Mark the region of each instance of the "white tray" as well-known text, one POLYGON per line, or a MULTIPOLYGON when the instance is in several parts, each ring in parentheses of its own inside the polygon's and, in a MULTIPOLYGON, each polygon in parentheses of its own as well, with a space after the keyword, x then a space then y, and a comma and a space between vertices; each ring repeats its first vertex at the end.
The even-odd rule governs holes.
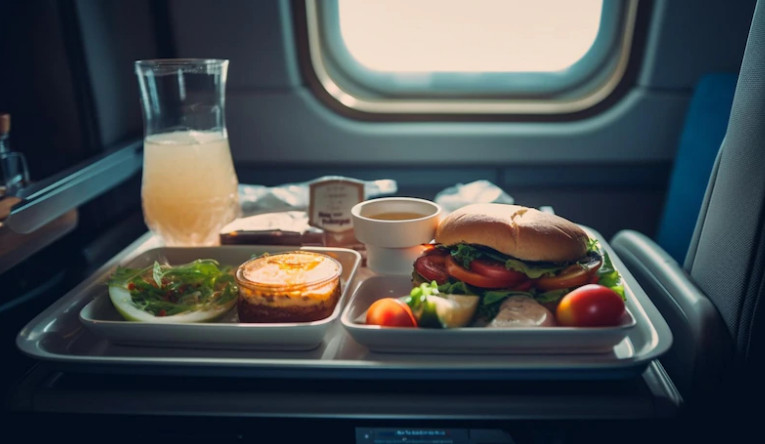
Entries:
POLYGON ((467 353, 471 354, 518 353, 565 353, 569 354, 584 353, 609 353, 628 336, 629 331, 635 327, 637 322, 644 323, 652 329, 649 318, 642 316, 638 322, 631 313, 631 307, 636 303, 633 296, 628 291, 627 310, 619 327, 593 328, 548 327, 542 328, 508 328, 504 329, 482 328, 431 329, 425 328, 395 328, 357 323, 372 303, 382 298, 399 297, 408 294, 412 287, 410 278, 373 277, 368 279, 355 291, 343 313, 341 320, 344 327, 357 342, 376 352, 419 353, 467 353))
MULTIPOLYGON (((90 287, 95 298, 82 309, 79 316, 84 326, 97 335, 108 339, 115 344, 124 344, 150 346, 234 349, 287 350, 311 350, 320 345, 330 324, 338 318, 344 304, 349 284, 353 279, 361 261, 360 253, 352 250, 333 248, 304 247, 303 250, 322 253, 337 259, 342 266, 341 279, 341 296, 331 316, 318 321, 298 323, 239 323, 236 306, 221 319, 215 323, 164 324, 125 321, 112 304, 105 285, 90 287)), ((238 266, 254 256, 268 252, 273 253, 291 249, 282 247, 244 246, 223 246, 202 248, 159 248, 148 250, 122 265, 132 268, 144 268, 159 260, 167 260, 170 265, 179 265, 203 258, 216 260, 222 265, 238 266)))

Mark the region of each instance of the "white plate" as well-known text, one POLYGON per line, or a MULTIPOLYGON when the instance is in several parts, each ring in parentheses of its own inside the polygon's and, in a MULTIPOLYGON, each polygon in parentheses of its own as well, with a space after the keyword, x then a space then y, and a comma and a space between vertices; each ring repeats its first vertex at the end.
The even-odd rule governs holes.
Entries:
POLYGON ((106 285, 102 286, 103 290, 79 312, 80 321, 93 333, 107 338, 114 343, 135 345, 233 349, 292 350, 309 350, 318 347, 322 342, 329 325, 339 317, 346 299, 347 290, 355 275, 361 261, 360 253, 349 249, 312 247, 230 246, 198 248, 160 248, 149 250, 122 265, 133 268, 141 268, 150 265, 157 259, 166 259, 171 265, 178 265, 205 258, 214 259, 224 265, 238 266, 256 255, 289 251, 297 249, 322 253, 337 259, 342 266, 340 299, 332 314, 323 320, 300 323, 239 323, 235 307, 221 319, 215 323, 163 324, 125 321, 112 305, 106 285))
POLYGON ((411 279, 404 277, 378 277, 367 278, 355 291, 342 316, 343 326, 356 341, 373 351, 380 352, 413 353, 471 353, 475 354, 498 353, 601 353, 610 352, 627 337, 628 333, 636 324, 636 320, 631 313, 629 300, 621 325, 614 327, 582 328, 564 327, 515 328, 497 329, 465 327, 452 329, 396 328, 362 324, 358 322, 372 303, 380 299, 407 295, 412 288, 411 279))

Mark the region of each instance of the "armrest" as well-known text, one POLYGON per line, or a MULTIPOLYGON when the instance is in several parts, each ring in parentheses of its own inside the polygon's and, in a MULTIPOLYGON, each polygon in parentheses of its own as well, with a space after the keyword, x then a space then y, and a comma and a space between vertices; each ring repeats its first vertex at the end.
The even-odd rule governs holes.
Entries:
POLYGON ((14 205, 4 223, 14 232, 22 234, 32 233, 59 217, 109 190, 125 181, 141 170, 143 157, 142 142, 137 140, 84 162, 60 173, 22 189, 17 195, 22 200, 14 205))
POLYGON ((729 362, 732 348, 728 332, 715 306, 692 281, 684 269, 659 246, 643 234, 630 230, 618 232, 611 242, 612 247, 635 277, 667 322, 673 332, 674 343, 667 355, 660 360, 686 399, 692 392, 700 394, 712 379, 717 379, 723 368, 723 363, 729 362))

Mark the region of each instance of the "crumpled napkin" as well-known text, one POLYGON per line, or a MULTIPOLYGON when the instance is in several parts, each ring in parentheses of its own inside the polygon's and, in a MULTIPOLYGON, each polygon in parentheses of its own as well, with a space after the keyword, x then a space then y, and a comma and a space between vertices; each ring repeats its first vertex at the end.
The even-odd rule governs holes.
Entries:
MULTIPOLYGON (((272 187, 239 184, 239 198, 241 209, 241 218, 260 213, 289 211, 294 210, 307 210, 309 205, 309 185, 313 182, 328 179, 348 179, 340 176, 325 176, 311 181, 300 183, 291 183, 272 187)), ((395 194, 398 190, 396 180, 383 179, 372 181, 364 181, 365 193, 367 199, 375 197, 395 194)))
POLYGON ((466 184, 459 184, 445 189, 437 194, 435 198, 435 202, 440 205, 445 213, 449 213, 464 206, 475 203, 495 203, 514 204, 514 199, 500 188, 489 181, 485 180, 479 180, 466 184))

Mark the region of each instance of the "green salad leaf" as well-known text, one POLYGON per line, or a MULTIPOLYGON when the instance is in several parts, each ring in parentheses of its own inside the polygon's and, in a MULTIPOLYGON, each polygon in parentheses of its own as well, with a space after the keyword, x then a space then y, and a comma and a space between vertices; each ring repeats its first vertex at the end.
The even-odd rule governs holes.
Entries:
POLYGON ((162 270, 160 264, 156 261, 154 262, 153 271, 153 278, 157 285, 161 287, 162 285, 162 270))
POLYGON ((522 295, 532 297, 532 293, 528 292, 520 291, 511 291, 495 290, 491 290, 484 293, 482 301, 483 305, 489 305, 493 304, 498 303, 511 296, 522 295))
POLYGON ((481 290, 471 286, 461 281, 456 281, 454 282, 448 282, 444 284, 438 286, 440 293, 448 294, 467 295, 480 295, 481 290))
POLYGON ((451 252, 452 257, 459 263, 467 269, 471 268, 470 267, 470 263, 474 260, 479 258, 482 256, 482 252, 476 248, 472 246, 465 244, 457 244, 456 246, 452 247, 451 252))
POLYGON ((601 249, 600 253, 603 258, 603 264, 597 273, 599 278, 598 283, 611 289, 620 295, 625 300, 625 292, 622 277, 614 267, 612 262, 607 252, 601 249))
POLYGON ((558 301, 571 291, 571 289, 562 289, 558 290, 555 290, 535 295, 534 299, 541 304, 558 301))
POLYGON ((170 316, 181 313, 208 309, 213 306, 231 304, 238 296, 238 289, 231 267, 220 267, 219 262, 209 259, 204 259, 178 266, 162 265, 158 262, 143 269, 135 269, 118 267, 106 283, 111 287, 127 288, 134 306, 155 316, 170 316))
MULTIPOLYGON (((615 268, 608 253, 604 250, 597 239, 592 238, 588 240, 588 254, 595 253, 602 257, 603 263, 597 272, 598 284, 609 288, 625 299, 625 291, 622 277, 615 268)), ((568 289, 564 291, 570 291, 573 289, 568 289)), ((542 295, 536 297, 538 298, 542 295)))

